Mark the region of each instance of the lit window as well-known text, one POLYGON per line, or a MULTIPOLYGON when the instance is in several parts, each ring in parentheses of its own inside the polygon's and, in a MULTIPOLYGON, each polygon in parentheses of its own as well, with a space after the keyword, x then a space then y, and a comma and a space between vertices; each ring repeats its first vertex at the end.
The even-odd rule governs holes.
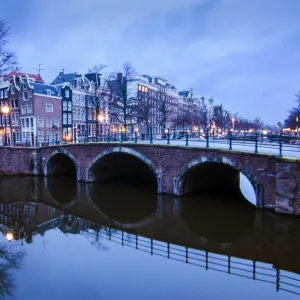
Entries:
POLYGON ((67 110, 67 101, 63 101, 63 110, 67 110))
POLYGON ((69 98, 70 92, 69 94, 69 90, 66 90, 65 93, 65 97, 68 98, 69 98))

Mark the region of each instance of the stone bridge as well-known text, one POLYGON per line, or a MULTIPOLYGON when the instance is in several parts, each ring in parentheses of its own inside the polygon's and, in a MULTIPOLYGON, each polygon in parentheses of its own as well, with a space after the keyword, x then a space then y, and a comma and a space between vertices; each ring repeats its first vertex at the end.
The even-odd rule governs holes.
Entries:
POLYGON ((239 189, 240 174, 244 175, 251 184, 255 192, 255 199, 251 201, 256 207, 268 208, 280 212, 300 215, 300 193, 298 189, 300 177, 300 165, 297 159, 292 160, 264 154, 246 153, 237 151, 209 149, 163 145, 150 145, 107 143, 90 143, 88 144, 73 144, 35 148, 18 148, 4 147, 0 149, 0 174, 7 175, 40 175, 47 176, 68 173, 76 177, 77 181, 91 182, 122 178, 146 181, 156 187, 158 193, 164 193, 179 196, 202 188, 227 189, 239 189))

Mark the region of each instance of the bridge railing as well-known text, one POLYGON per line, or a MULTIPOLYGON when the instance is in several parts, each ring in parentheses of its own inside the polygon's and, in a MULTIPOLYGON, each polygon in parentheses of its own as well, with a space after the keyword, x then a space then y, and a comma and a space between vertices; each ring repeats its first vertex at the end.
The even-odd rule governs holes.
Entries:
POLYGON ((177 261, 190 264, 205 269, 233 275, 274 285, 277 291, 284 291, 295 294, 300 296, 300 275, 282 270, 276 269, 270 264, 229 256, 212 253, 207 251, 190 248, 156 240, 130 233, 108 227, 101 227, 96 234, 96 230, 86 229, 91 233, 101 238, 121 245, 125 247, 129 247, 141 251, 148 253, 154 256, 158 256, 177 261))
POLYGON ((148 134, 142 134, 137 132, 125 135, 124 133, 100 135, 96 137, 88 137, 74 141, 64 139, 62 140, 49 140, 42 142, 25 140, 27 141, 24 143, 15 143, 6 145, 15 147, 19 146, 26 147, 38 147, 80 143, 129 143, 171 145, 218 149, 233 151, 238 151, 250 153, 261 153, 273 155, 280 157, 284 156, 295 157, 300 157, 300 136, 291 136, 280 134, 265 134, 256 132, 239 134, 231 132, 225 135, 216 135, 207 130, 206 132, 196 134, 188 131, 189 130, 181 131, 180 134, 168 128, 164 134, 155 134, 151 132, 148 134))

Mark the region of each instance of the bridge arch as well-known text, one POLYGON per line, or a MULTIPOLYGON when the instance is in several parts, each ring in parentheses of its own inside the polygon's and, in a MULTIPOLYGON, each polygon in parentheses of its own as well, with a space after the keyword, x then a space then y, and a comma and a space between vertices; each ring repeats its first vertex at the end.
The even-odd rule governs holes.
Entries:
MULTIPOLYGON (((198 157, 192 160, 183 167, 176 175, 173 179, 174 194, 179 196, 185 194, 184 187, 185 183, 188 173, 199 167, 210 164, 210 165, 215 164, 219 164, 228 168, 229 169, 240 172, 250 183, 254 191, 256 191, 256 175, 244 169, 242 165, 234 160, 228 158, 223 156, 215 155, 210 156, 204 156, 198 157)), ((252 200, 246 199, 251 203, 256 206, 257 204, 256 200, 252 200)))
POLYGON ((151 160, 141 153, 135 150, 125 147, 114 147, 116 148, 109 149, 102 152, 95 157, 90 165, 86 169, 86 181, 89 182, 93 182, 98 180, 95 180, 94 171, 95 166, 101 161, 105 158, 111 155, 116 154, 123 154, 136 159, 148 168, 153 175, 155 176, 157 183, 157 188, 159 193, 163 192, 162 191, 161 182, 161 174, 160 174, 158 169, 155 165, 151 160))
POLYGON ((76 181, 80 179, 80 168, 79 164, 76 159, 69 151, 62 149, 58 149, 54 151, 46 158, 43 158, 44 162, 43 168, 44 170, 44 176, 48 176, 56 174, 63 174, 66 172, 73 172, 76 177, 76 181), (62 165, 65 164, 65 166, 62 165))

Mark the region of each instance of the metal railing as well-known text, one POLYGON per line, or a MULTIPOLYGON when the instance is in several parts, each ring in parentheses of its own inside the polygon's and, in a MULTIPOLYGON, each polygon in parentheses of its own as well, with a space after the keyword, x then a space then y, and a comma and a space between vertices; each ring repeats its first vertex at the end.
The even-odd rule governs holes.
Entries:
POLYGON ((186 146, 204 148, 209 148, 223 150, 235 151, 251 153, 259 153, 272 155, 280 157, 286 156, 291 157, 300 157, 300 137, 296 136, 290 136, 281 134, 264 134, 256 132, 255 133, 237 134, 230 132, 225 136, 219 136, 212 134, 207 130, 204 134, 192 133, 187 130, 180 134, 171 131, 173 130, 169 128, 164 135, 153 134, 151 130, 149 134, 141 134, 136 132, 132 134, 127 134, 123 133, 100 135, 97 137, 89 137, 85 139, 81 139, 74 141, 70 141, 65 139, 61 140, 48 139, 42 142, 35 139, 30 140, 28 139, 22 142, 13 141, 9 146, 36 147, 53 146, 57 145, 91 143, 130 143, 149 144, 181 146, 186 146))
MULTIPOLYGON (((101 227, 98 231, 93 230, 92 233, 103 239, 128 247, 151 254, 153 256, 158 256, 173 260, 180 262, 186 263, 205 269, 233 275, 245 278, 275 285, 276 291, 285 291, 300 296, 300 275, 286 271, 273 268, 271 264, 243 259, 231 256, 222 255, 213 253, 203 250, 199 250, 165 242, 160 241, 130 233, 108 227, 101 227)), ((90 229, 86 230, 90 232, 90 229)))

